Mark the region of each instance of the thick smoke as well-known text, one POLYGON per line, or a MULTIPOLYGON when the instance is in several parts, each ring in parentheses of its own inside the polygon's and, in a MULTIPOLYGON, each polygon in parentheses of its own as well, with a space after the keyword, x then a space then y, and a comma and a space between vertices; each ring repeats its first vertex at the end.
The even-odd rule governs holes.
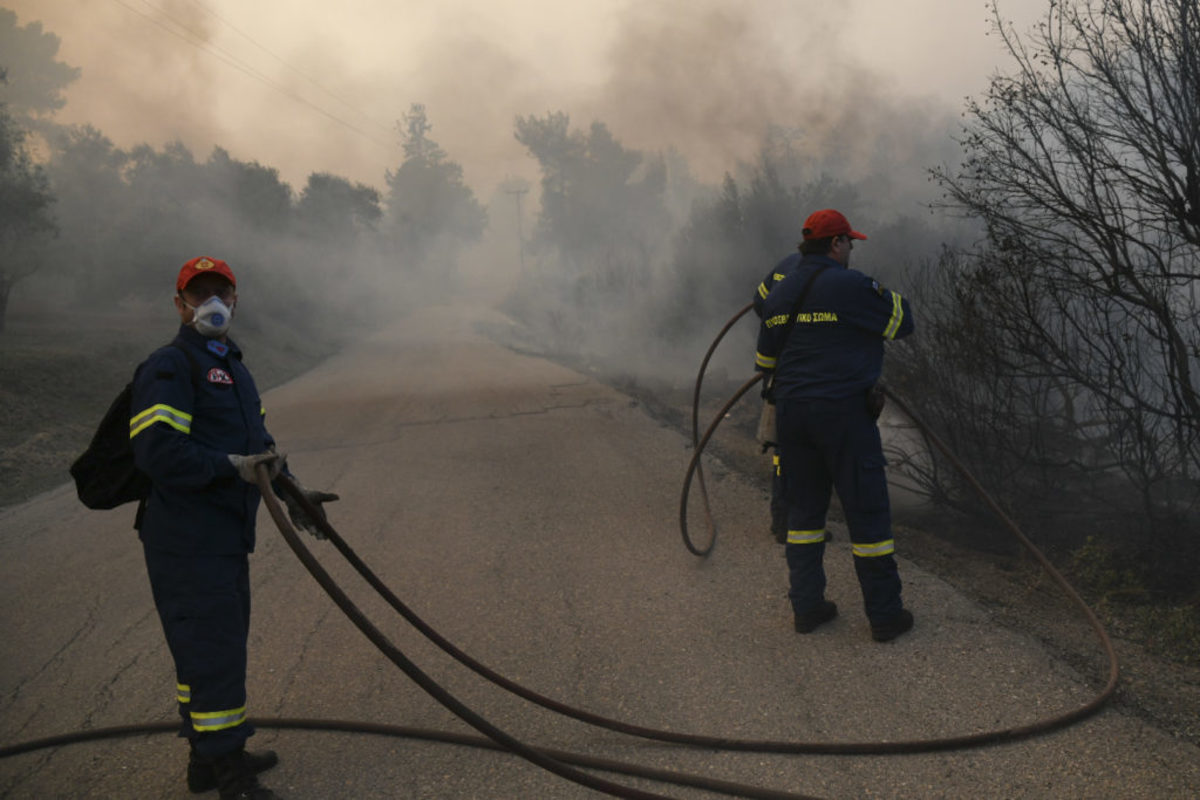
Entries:
MULTIPOLYGON (((528 160, 512 138, 513 116, 563 110, 581 125, 603 119, 628 146, 652 151, 674 146, 688 159, 697 175, 715 183, 736 159, 752 159, 766 124, 816 112, 829 115, 830 130, 842 114, 879 108, 877 118, 890 119, 885 109, 934 94, 934 84, 899 85, 904 65, 869 62, 869 46, 918 64, 936 42, 941 85, 952 84, 952 106, 961 100, 962 72, 970 72, 984 46, 984 10, 945 0, 919 0, 894 13, 864 3, 822 4, 781 0, 636 3, 624 0, 585 4, 533 2, 493 4, 462 0, 437 3, 360 0, 339 6, 342 16, 330 18, 325 4, 196 2, 97 3, 86 0, 8 0, 23 21, 38 19, 63 38, 62 59, 84 68, 59 121, 94 124, 122 147, 179 139, 199 154, 219 145, 240 159, 270 163, 296 186, 312 171, 330 172, 379 186, 398 155, 392 126, 412 102, 423 102, 438 125, 439 142, 464 166, 467 179, 482 195, 511 172, 529 174, 528 160)), ((809 133, 808 152, 820 152, 825 140, 809 133)), ((1042 5, 1038 0, 1015 0, 1006 6, 1042 5)), ((990 64, 976 67, 979 86, 990 64)))
MULTIPOLYGON (((413 102, 424 102, 434 126, 432 134, 491 213, 489 239, 460 266, 461 277, 562 275, 565 253, 530 247, 522 275, 514 197, 501 188, 512 177, 532 186, 522 203, 525 244, 535 244, 540 206, 538 165, 513 135, 515 118, 565 112, 576 131, 600 121, 620 145, 638 154, 647 170, 661 155, 667 165, 666 220, 646 243, 638 303, 619 295, 581 297, 587 286, 568 286, 542 300, 580 306, 627 336, 594 337, 586 343, 597 356, 628 361, 631 342, 655 340, 653 304, 667 303, 678 272, 675 237, 690 221, 696 203, 711 202, 727 173, 746 190, 769 161, 785 188, 837 184, 834 196, 857 225, 871 232, 899 229, 907 237, 899 246, 882 235, 862 250, 861 266, 895 270, 899 263, 921 258, 913 243, 936 248, 945 234, 927 236, 900 221, 922 217, 931 192, 924 169, 954 159, 954 106, 931 100, 925 91, 899 91, 890 76, 855 60, 853 46, 866 6, 845 5, 834 12, 815 4, 770 0, 750 4, 713 0, 656 3, 614 2, 583 12, 543 1, 505 8, 459 0, 433 7, 419 3, 351 3, 342 21, 316 29, 303 12, 284 17, 269 3, 225 8, 221 4, 174 0, 144 4, 16 3, 23 22, 37 17, 63 37, 62 59, 85 66, 59 118, 68 122, 89 121, 126 153, 144 142, 156 150, 177 139, 202 163, 218 145, 234 160, 276 170, 297 197, 311 173, 325 172, 385 190, 384 175, 403 161, 394 124, 413 102)), ((794 246, 795 229, 743 262, 719 265, 737 278, 693 270, 686 279, 703 287, 744 286, 740 294, 705 298, 706 314, 739 307, 771 264, 794 246)), ((394 253, 377 244, 338 260, 359 263, 355 276, 396 282, 413 275, 396 269, 394 253)), ((255 256, 269 261, 269 232, 251 235, 255 256)), ((818 207, 835 202, 817 193, 805 199, 818 207)), ((621 209, 597 206, 596 221, 621 209)), ((304 247, 299 258, 283 253, 276 260, 303 263, 304 247)), ((804 208, 795 209, 791 225, 797 230, 804 208)))

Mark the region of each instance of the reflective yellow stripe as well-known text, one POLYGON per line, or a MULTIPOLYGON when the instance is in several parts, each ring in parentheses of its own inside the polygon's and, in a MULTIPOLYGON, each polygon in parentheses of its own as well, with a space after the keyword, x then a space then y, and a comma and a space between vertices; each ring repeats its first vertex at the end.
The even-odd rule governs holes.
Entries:
POLYGON ((260 407, 260 414, 261 416, 265 416, 266 412, 265 407, 261 406, 260 407))
POLYGON ((769 291, 764 282, 760 284, 758 288, 758 293, 761 298, 765 299, 769 291))
POLYGON ((215 712, 191 712, 192 727, 197 731, 204 732, 212 732, 235 727, 245 722, 246 716, 246 711, 245 707, 215 712))
POLYGON ((193 416, 163 404, 158 404, 141 412, 130 419, 130 439, 156 422, 163 422, 186 434, 190 434, 190 424, 193 416))
POLYGON ((780 457, 777 453, 773 457, 773 463, 776 476, 781 475, 780 457))
POLYGON ((776 365, 777 359, 773 357, 768 357, 756 352, 755 361, 756 366, 766 369, 774 369, 776 365))
POLYGON ((181 684, 177 684, 177 700, 181 703, 189 703, 191 698, 191 691, 189 685, 181 684))
POLYGON ((886 540, 881 542, 862 544, 856 543, 852 544, 852 551, 854 556, 861 557, 876 557, 893 554, 895 549, 894 544, 894 540, 886 540))
POLYGON ((826 537, 825 529, 817 530, 789 530, 787 536, 787 544, 815 544, 824 542, 826 537))
POLYGON ((903 320, 903 308, 901 295, 895 292, 891 292, 893 304, 893 312, 888 324, 885 329, 883 334, 884 338, 893 340, 903 320))

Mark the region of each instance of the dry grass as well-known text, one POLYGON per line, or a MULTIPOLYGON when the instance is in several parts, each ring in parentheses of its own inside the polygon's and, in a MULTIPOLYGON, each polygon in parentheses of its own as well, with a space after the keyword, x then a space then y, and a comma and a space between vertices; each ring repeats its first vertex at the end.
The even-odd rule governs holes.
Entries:
MULTIPOLYGON (((32 314, 10 313, 7 330, 0 334, 0 507, 17 503, 70 480, 68 466, 87 445, 94 430, 117 393, 130 380, 137 365, 157 347, 167 343, 176 333, 178 321, 169 308, 153 312, 142 311, 106 315, 60 312, 32 314)), ((233 334, 246 353, 246 360, 262 392, 304 371, 337 349, 333 344, 314 345, 312 338, 299 342, 284 326, 259 325, 242 327, 233 334)))

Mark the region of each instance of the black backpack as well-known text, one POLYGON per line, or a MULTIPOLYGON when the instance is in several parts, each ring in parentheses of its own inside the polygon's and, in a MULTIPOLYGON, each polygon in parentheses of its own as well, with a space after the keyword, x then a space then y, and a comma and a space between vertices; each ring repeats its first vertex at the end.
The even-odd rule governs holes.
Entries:
MULTIPOLYGON (((97 428, 88 447, 71 465, 70 473, 75 482, 78 496, 85 506, 91 509, 111 509, 132 501, 140 501, 149 495, 150 479, 135 466, 130 436, 132 380, 116 396, 97 428)), ((198 366, 193 357, 183 346, 174 341, 169 344, 182 351, 190 364, 193 389, 198 385, 198 366)))

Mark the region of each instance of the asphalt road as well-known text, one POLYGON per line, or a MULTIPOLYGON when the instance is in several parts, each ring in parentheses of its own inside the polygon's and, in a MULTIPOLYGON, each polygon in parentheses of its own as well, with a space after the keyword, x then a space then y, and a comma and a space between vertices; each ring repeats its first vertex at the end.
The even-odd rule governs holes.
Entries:
MULTIPOLYGON (((1027 724, 1087 703, 1103 680, 1106 665, 1098 648, 1094 670, 1081 674, 1029 639, 994 625, 983 608, 901 557, 906 601, 918 617, 915 631, 890 644, 871 642, 843 530, 827 552, 830 592, 843 614, 810 637, 792 632, 782 549, 769 538, 763 491, 715 463, 707 467, 722 537, 708 560, 685 551, 676 526, 678 491, 690 452, 688 439, 650 418, 636 401, 558 364, 503 348, 478 332, 477 323, 503 327, 498 315, 437 308, 404 321, 265 396, 269 426, 304 484, 341 493, 330 519, 368 564, 422 617, 465 651, 525 686, 576 706, 651 727, 732 737, 821 741, 904 740, 957 735, 1027 724)), ((429 645, 356 579, 327 543, 311 542, 314 551, 384 632, 429 675, 495 724, 526 742, 827 798, 1195 798, 1200 786, 1200 751, 1112 708, 1063 731, 1020 742, 971 750, 902 756, 838 756, 725 753, 644 742, 563 719, 485 684, 429 645)), ((0 514, 0 746, 75 730, 173 719, 174 676, 151 601, 130 508, 90 513, 66 485, 0 514)), ((263 511, 254 557, 249 712, 253 717, 312 717, 470 731, 381 656, 326 597, 287 547, 263 511)), ((251 745, 276 749, 283 760, 263 781, 286 798, 577 798, 602 796, 513 756, 438 743, 347 733, 260 730, 251 745)), ((168 734, 64 746, 0 760, 0 796, 14 798, 184 798, 185 745, 168 734)), ((697 790, 605 774, 605 778, 674 798, 717 797, 697 790)))

